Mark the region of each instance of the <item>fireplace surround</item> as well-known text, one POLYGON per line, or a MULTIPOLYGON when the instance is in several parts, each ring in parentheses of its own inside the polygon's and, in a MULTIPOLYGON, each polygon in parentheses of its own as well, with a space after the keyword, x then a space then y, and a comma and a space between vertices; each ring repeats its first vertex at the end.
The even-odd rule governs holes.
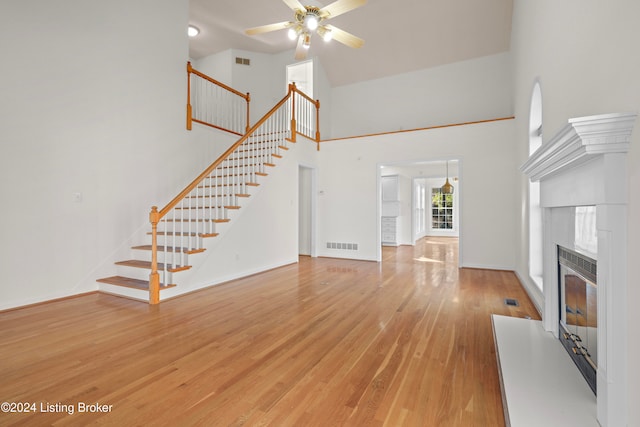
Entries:
POLYGON ((542 315, 544 328, 560 338, 561 302, 557 286, 560 269, 557 255, 559 246, 572 250, 576 250, 575 219, 576 207, 594 206, 596 213, 597 249, 592 258, 597 260, 597 347, 593 358, 596 362, 597 416, 602 427, 627 425, 627 346, 624 338, 627 334, 628 316, 626 305, 627 291, 627 201, 628 195, 626 158, 636 117, 636 113, 615 113, 572 119, 551 139, 534 152, 522 167, 522 171, 533 181, 540 181, 540 196, 543 215, 543 293, 544 303, 542 315))

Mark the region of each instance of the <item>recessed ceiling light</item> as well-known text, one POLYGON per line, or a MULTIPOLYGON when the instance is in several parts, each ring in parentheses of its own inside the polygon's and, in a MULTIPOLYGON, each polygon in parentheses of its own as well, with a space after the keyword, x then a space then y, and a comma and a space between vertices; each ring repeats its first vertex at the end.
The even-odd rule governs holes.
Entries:
POLYGON ((198 35, 200 31, 198 28, 192 25, 189 25, 188 28, 188 36, 190 37, 194 37, 198 35))

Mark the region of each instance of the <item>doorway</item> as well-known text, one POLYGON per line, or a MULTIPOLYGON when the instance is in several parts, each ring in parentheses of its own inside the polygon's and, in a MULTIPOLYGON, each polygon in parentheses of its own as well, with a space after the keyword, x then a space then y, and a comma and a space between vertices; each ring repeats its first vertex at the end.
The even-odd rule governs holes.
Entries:
MULTIPOLYGON (((379 259, 382 259, 382 246, 392 246, 385 243, 385 232, 388 232, 389 212, 385 195, 384 183, 393 178, 393 182, 397 182, 398 209, 393 215, 396 234, 396 246, 415 246, 416 242, 425 237, 458 237, 462 249, 462 237, 460 233, 461 203, 461 161, 455 158, 449 159, 443 159, 380 165, 378 170, 379 194, 379 225, 378 229, 379 243, 379 259), (452 194, 443 194, 441 189, 447 180, 453 187, 452 194)), ((462 250, 460 250, 457 262, 462 266, 462 250)))
POLYGON ((315 178, 315 169, 310 167, 299 165, 298 194, 298 229, 299 255, 316 257, 315 242, 315 200, 314 196, 315 178))
POLYGON ((287 89, 289 84, 295 83, 297 88, 313 99, 313 61, 311 60, 310 60, 286 66, 287 84, 287 89))

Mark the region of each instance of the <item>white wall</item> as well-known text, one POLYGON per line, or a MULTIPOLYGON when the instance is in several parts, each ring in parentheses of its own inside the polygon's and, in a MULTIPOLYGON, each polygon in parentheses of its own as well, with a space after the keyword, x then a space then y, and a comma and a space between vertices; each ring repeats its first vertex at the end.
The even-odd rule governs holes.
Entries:
POLYGON ((252 126, 257 121, 286 94, 286 85, 284 75, 278 76, 274 61, 274 55, 265 54, 235 49, 231 49, 205 57, 193 62, 194 68, 225 84, 243 93, 250 93, 251 100, 250 105, 250 121, 252 126), (236 57, 250 59, 250 65, 236 64, 236 57))
MULTIPOLYGON (((516 123, 516 144, 518 152, 518 165, 524 163, 528 156, 528 123, 530 98, 535 78, 541 81, 543 105, 543 144, 561 129, 569 118, 616 112, 640 112, 640 56, 636 54, 640 37, 638 22, 640 3, 633 0, 614 0, 606 2, 574 0, 559 2, 548 0, 534 1, 516 0, 514 5, 512 46, 516 123)), ((629 227, 628 254, 630 260, 640 259, 640 192, 637 187, 640 182, 640 124, 636 123, 628 156, 629 201, 628 208, 629 227)), ((528 282, 527 260, 528 248, 526 178, 517 171, 519 196, 517 205, 513 206, 513 212, 521 212, 521 220, 518 226, 519 243, 517 270, 525 285, 535 290, 535 285, 528 282)), ((640 425, 640 406, 634 403, 640 401, 640 365, 633 363, 628 366, 629 379, 628 410, 626 426, 640 425)), ((627 277, 628 313, 635 313, 637 303, 640 299, 640 288, 636 280, 635 262, 630 261, 627 277)), ((628 334, 626 338, 630 361, 640 350, 640 335, 633 319, 629 319, 628 334)))
POLYGON ((97 289, 96 279, 106 261, 147 221, 151 205, 164 203, 193 178, 193 163, 200 163, 210 150, 210 144, 189 143, 185 123, 188 4, 186 0, 94 1, 68 0, 25 0, 0 3, 0 94, 0 117, 2 141, 0 160, 0 196, 4 202, 2 211, 0 260, 3 277, 0 286, 0 309, 22 305, 97 289), (82 202, 74 202, 74 193, 82 193, 82 202))
POLYGON ((196 60, 192 60, 192 66, 197 70, 211 77, 220 82, 230 86, 233 86, 233 67, 235 60, 234 51, 231 49, 196 60))
POLYGON ((516 186, 513 177, 516 148, 513 144, 513 120, 429 130, 333 141, 321 144, 319 171, 319 255, 369 260, 377 260, 380 246, 378 239, 379 224, 377 175, 379 165, 455 158, 460 160, 460 180, 466 183, 459 193, 461 210, 460 229, 461 238, 460 257, 462 266, 504 269, 514 269, 517 216, 507 210, 517 201, 516 186), (326 242, 353 242, 359 244, 359 251, 326 250, 326 242), (496 199, 487 195, 497 182, 501 184, 500 206, 496 207, 496 199))
POLYGON ((426 127, 438 125, 507 117, 513 114, 511 90, 510 54, 504 53, 428 69, 334 88, 332 92, 331 133, 333 138, 426 127))

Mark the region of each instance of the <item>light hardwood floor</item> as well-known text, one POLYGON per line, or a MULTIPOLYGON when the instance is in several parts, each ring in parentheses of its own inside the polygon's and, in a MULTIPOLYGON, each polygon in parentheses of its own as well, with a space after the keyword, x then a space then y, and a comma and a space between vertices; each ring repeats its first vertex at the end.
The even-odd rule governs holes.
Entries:
POLYGON ((539 318, 513 272, 457 268, 457 238, 424 238, 415 247, 383 248, 383 263, 302 257, 299 263, 207 289, 153 306, 101 293, 0 313, 0 401, 36 403, 38 413, 0 413, 0 425, 75 425, 266 426, 504 426, 490 314, 539 318), (112 405, 110 413, 78 413, 79 403, 112 405), (48 403, 51 410, 73 407, 74 412, 39 412, 48 403), (504 298, 518 298, 520 307, 505 306, 504 298))

